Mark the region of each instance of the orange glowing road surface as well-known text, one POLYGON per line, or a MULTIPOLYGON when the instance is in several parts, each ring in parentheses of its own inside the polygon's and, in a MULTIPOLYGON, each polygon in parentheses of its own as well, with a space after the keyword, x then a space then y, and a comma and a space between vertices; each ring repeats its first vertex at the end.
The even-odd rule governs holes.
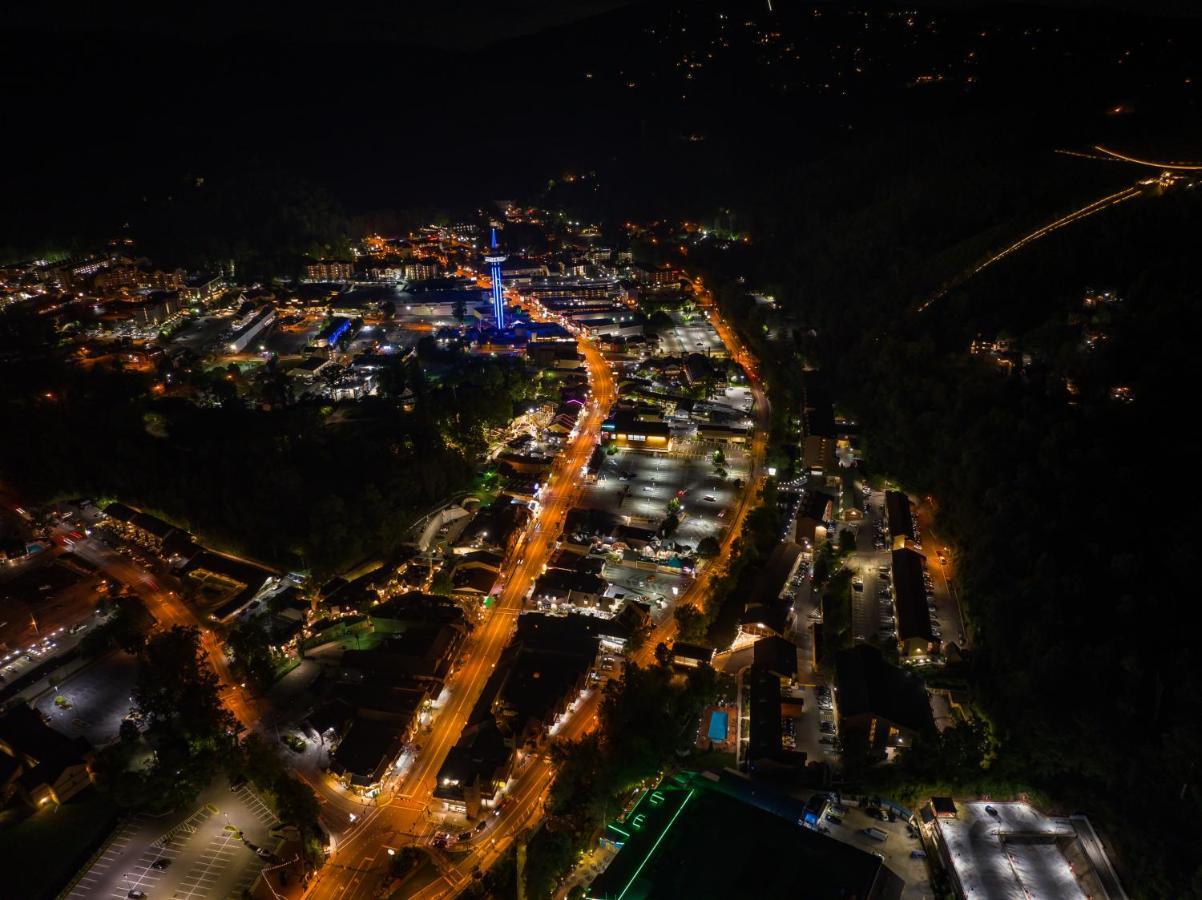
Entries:
MULTIPOLYGON (((466 856, 442 867, 443 879, 412 896, 428 900, 454 895, 468 883, 474 871, 485 871, 509 849, 515 836, 535 823, 541 814, 542 804, 554 778, 555 769, 545 758, 534 759, 516 781, 498 821, 475 841, 466 856)), ((723 574, 729 561, 731 548, 756 497, 762 482, 768 430, 769 408, 756 371, 754 360, 729 326, 721 319, 710 295, 697 280, 695 285, 700 303, 733 359, 748 373, 755 402, 756 426, 749 449, 750 473, 721 545, 721 553, 697 577, 677 600, 678 604, 697 605, 702 602, 713 579, 723 574)), ((592 691, 556 736, 560 740, 574 740, 589 732, 595 726, 600 692, 592 691)), ((656 645, 671 638, 675 630, 675 618, 669 614, 660 624, 631 660, 644 666, 651 663, 656 645)))
MULTIPOLYGON (((465 652, 466 662, 450 683, 451 699, 439 714, 416 762, 397 784, 386 788, 387 803, 369 809, 341 842, 335 854, 309 888, 308 896, 323 898, 360 898, 374 896, 388 880, 389 857, 386 849, 414 841, 436 830, 427 813, 437 774, 513 630, 524 597, 543 566, 562 527, 564 516, 580 496, 579 474, 592 453, 601 424, 616 396, 610 367, 593 343, 583 337, 580 344, 589 373, 593 399, 566 454, 556 465, 544 494, 541 514, 515 555, 524 560, 512 573, 490 618, 476 629, 465 652)), ((538 817, 555 769, 544 754, 531 758, 515 778, 501 811, 482 834, 474 838, 467 854, 454 860, 436 851, 434 857, 442 876, 414 896, 428 899, 453 895, 470 882, 473 872, 487 870, 538 817)), ((718 315, 707 294, 702 293, 703 304, 709 307, 711 320, 734 358, 748 371, 755 397, 758 425, 751 447, 752 467, 743 496, 723 542, 723 554, 702 572, 678 602, 699 603, 711 579, 720 572, 758 487, 766 443, 767 407, 752 359, 718 315)), ((585 696, 556 738, 574 740, 594 728, 600 693, 596 689, 585 696)), ((635 659, 644 665, 651 657, 656 644, 671 636, 675 620, 669 615, 635 659)))
POLYGON ((194 611, 183 600, 177 591, 163 589, 160 576, 153 575, 95 541, 76 544, 72 551, 99 566, 107 575, 117 578, 142 600, 156 621, 156 627, 169 628, 174 626, 195 627, 199 629, 203 649, 222 684, 221 695, 223 703, 245 728, 252 729, 263 715, 260 706, 239 684, 232 673, 220 642, 194 611))
MULTIPOLYGON (((309 896, 324 898, 367 898, 376 894, 388 879, 388 848, 413 841, 436 830, 426 815, 438 771, 509 637, 524 595, 550 552, 547 544, 560 531, 564 513, 574 505, 580 493, 577 476, 592 452, 599 426, 614 399, 614 384, 608 364, 591 342, 580 341, 590 375, 594 399, 563 464, 557 467, 545 496, 541 531, 524 545, 524 564, 513 574, 491 619, 478 629, 465 656, 470 660, 451 683, 452 699, 439 716, 417 762, 393 792, 388 804, 367 813, 311 886, 309 896)), ((427 900, 454 895, 471 881, 473 873, 485 871, 510 849, 515 839, 538 820, 555 771, 546 754, 533 756, 515 778, 502 809, 483 833, 472 840, 468 853, 453 860, 445 854, 432 852, 442 877, 411 896, 427 900)), ((748 372, 755 400, 757 427, 750 447, 751 471, 723 542, 721 555, 702 571, 677 602, 696 605, 702 601, 712 579, 724 571, 731 547, 760 486, 767 438, 768 407, 751 356, 716 311, 711 296, 697 285, 699 297, 732 357, 748 372)), ((559 740, 576 740, 595 726, 600 690, 588 692, 557 734, 559 740)), ((670 638, 675 628, 675 617, 667 616, 633 660, 648 665, 657 644, 670 638)))
MULTIPOLYGON (((523 600, 553 550, 566 514, 577 501, 582 488, 579 475, 593 452, 601 424, 615 400, 615 386, 609 365, 589 339, 582 337, 580 345, 589 372, 592 398, 578 424, 574 439, 555 465, 541 496, 541 508, 513 553, 520 563, 511 569, 493 610, 472 634, 464 648, 464 663, 448 683, 450 697, 435 718, 431 731, 421 737, 422 750, 408 771, 395 782, 386 782, 377 805, 366 807, 356 803, 363 814, 339 843, 336 852, 308 889, 310 897, 346 897, 371 896, 387 877, 388 857, 385 848, 409 842, 434 829, 425 812, 434 791, 436 775, 459 736, 468 716, 513 631, 523 600)), ((526 777, 511 800, 512 811, 529 810, 528 776, 546 763, 534 762, 527 767, 526 777)), ((501 815, 488 835, 500 834, 512 816, 501 815)))

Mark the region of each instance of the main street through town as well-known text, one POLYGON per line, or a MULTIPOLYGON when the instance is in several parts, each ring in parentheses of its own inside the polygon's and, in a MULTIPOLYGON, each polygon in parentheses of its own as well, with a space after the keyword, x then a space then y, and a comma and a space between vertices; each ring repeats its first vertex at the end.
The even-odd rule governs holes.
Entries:
POLYGON ((388 849, 413 842, 433 829, 428 812, 438 772, 465 725, 468 716, 512 634, 525 597, 553 551, 567 513, 577 501, 581 487, 580 475, 596 445, 601 425, 616 398, 614 382, 608 363, 589 339, 581 339, 580 346, 589 374, 592 398, 566 452, 557 461, 540 498, 540 509, 513 553, 517 558, 493 608, 474 632, 463 650, 464 663, 448 684, 449 696, 428 732, 421 737, 421 750, 409 769, 383 787, 379 804, 367 808, 337 847, 336 853, 310 886, 311 897, 369 897, 388 876, 388 849))
MULTIPOLYGON (((450 860, 439 860, 442 877, 411 896, 425 900, 452 896, 469 882, 474 873, 485 871, 510 850, 514 841, 536 824, 556 771, 547 753, 533 756, 512 784, 503 808, 490 828, 471 842, 469 851, 450 860)), ((748 373, 753 393, 756 422, 749 453, 750 471, 717 557, 703 569, 676 602, 691 605, 701 605, 713 581, 726 571, 732 547, 762 486, 769 424, 769 407, 752 358, 733 330, 721 319, 711 296, 697 282, 698 294, 710 320, 731 355, 748 373)), ((579 701, 577 707, 555 736, 559 740, 577 740, 595 727, 601 692, 594 689, 579 701)), ((674 616, 666 616, 631 661, 643 666, 651 663, 656 645, 671 638, 676 628, 674 616)), ((364 853, 372 868, 359 872, 360 886, 378 885, 388 862, 387 849, 375 845, 364 853), (368 872, 381 874, 367 879, 368 872)), ((585 346, 590 373, 596 372, 598 363, 608 378, 608 368, 604 360, 592 358, 593 348, 585 346)), ((321 896, 367 897, 372 895, 363 890, 321 896)))

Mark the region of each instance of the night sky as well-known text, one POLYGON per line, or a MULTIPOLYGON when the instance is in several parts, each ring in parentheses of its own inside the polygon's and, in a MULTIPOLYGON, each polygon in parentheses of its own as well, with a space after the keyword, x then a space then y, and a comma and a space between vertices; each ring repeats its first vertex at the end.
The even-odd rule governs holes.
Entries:
MULTIPOLYGON (((631 98, 613 81, 611 92, 582 95, 578 59, 595 58, 621 68, 629 32, 673 8, 658 0, 460 2, 432 4, 368 3, 311 14, 293 6, 228 3, 181 7, 161 4, 116 14, 96 6, 65 14, 58 6, 31 4, 6 11, 6 51, 0 61, 0 83, 8 104, 8 161, 0 181, 10 214, 0 228, 0 247, 20 247, 32 234, 66 238, 112 232, 128 205, 150 194, 168 192, 181 179, 268 170, 292 173, 323 185, 352 210, 465 204, 530 192, 562 169, 643 154, 651 140, 657 153, 678 136, 649 132, 684 109, 671 95, 631 98)), ((1191 3, 1160 0, 1135 4, 1142 12, 1196 11, 1191 3)), ((1030 16, 1039 16, 1082 4, 1069 0, 1038 5, 1030 16)), ((730 2, 730 10, 764 17, 767 4, 730 2)), ((777 4, 783 18, 810 8, 777 4)), ((983 4, 943 3, 933 8, 979 7, 983 4)))

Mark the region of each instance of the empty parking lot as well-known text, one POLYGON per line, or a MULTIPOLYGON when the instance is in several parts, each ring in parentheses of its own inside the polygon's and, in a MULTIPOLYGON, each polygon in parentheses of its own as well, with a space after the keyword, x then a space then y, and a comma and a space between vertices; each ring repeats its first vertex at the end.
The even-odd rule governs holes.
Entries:
POLYGON ((127 820, 118 829, 111 841, 80 877, 68 896, 74 900, 102 897, 127 898, 131 891, 139 891, 150 897, 177 900, 208 900, 212 898, 240 898, 251 886, 268 860, 256 852, 255 847, 273 851, 280 841, 271 832, 278 823, 273 813, 248 785, 232 792, 223 779, 203 794, 196 808, 184 814, 158 817, 143 814, 127 820))

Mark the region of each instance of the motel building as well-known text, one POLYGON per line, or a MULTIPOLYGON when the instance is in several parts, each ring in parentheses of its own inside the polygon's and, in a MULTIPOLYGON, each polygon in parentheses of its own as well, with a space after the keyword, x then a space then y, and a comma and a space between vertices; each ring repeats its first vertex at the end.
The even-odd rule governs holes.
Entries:
POLYGON ((670 452, 672 448, 672 435, 669 425, 661 421, 642 421, 627 413, 619 413, 602 423, 602 439, 624 449, 640 449, 653 452, 670 452))

